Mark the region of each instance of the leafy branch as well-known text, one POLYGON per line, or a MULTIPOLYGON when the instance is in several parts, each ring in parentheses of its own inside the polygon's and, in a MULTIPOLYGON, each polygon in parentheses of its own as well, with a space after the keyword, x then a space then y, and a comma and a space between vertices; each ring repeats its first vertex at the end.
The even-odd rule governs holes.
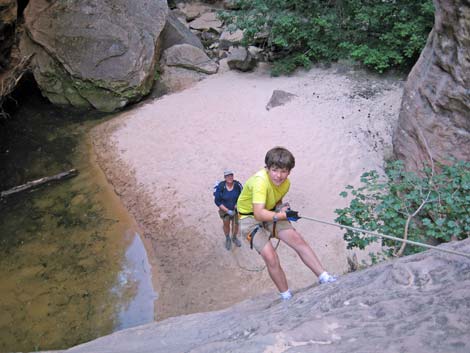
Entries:
MULTIPOLYGON (((421 175, 405 171, 402 160, 388 163, 385 169, 385 175, 380 176, 375 170, 364 173, 361 177, 361 184, 358 188, 348 185, 340 195, 344 197, 352 197, 348 207, 335 210, 338 216, 335 220, 337 223, 391 235, 400 238, 423 242, 439 243, 455 239, 463 239, 470 236, 470 162, 452 160, 446 165, 441 164, 424 167, 421 175)), ((344 235, 349 249, 357 247, 363 249, 371 243, 377 240, 373 237, 365 236, 359 232, 347 230, 344 235)), ((386 250, 391 255, 401 256, 405 254, 418 252, 419 248, 412 246, 408 248, 402 247, 396 251, 386 250)), ((395 248, 395 242, 390 240, 382 239, 382 244, 389 249, 395 248)))

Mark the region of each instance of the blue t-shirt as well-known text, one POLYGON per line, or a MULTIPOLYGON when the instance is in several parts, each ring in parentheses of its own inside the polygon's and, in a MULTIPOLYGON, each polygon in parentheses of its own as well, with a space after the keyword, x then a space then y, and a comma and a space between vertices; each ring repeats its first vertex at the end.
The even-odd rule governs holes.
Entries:
POLYGON ((234 186, 230 191, 225 187, 219 186, 216 191, 214 201, 218 208, 223 204, 226 208, 230 210, 234 210, 237 203, 238 198, 241 192, 241 185, 238 181, 234 181, 234 186))

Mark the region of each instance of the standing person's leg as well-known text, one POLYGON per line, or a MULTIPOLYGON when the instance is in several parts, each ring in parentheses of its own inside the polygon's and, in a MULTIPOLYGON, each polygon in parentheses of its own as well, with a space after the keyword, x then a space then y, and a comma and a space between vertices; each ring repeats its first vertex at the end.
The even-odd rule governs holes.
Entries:
POLYGON ((230 228, 230 217, 227 215, 223 217, 223 229, 226 240, 226 245, 225 245, 227 250, 230 250, 231 248, 230 228))
POLYGON ((237 238, 238 232, 238 214, 235 214, 232 219, 231 221, 232 231, 232 241, 236 246, 241 247, 241 243, 239 239, 237 238))

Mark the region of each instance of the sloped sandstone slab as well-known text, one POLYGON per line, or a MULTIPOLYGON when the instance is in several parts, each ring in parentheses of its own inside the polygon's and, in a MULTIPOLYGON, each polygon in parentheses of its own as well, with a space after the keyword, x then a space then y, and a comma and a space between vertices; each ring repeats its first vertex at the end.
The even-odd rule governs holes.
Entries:
MULTIPOLYGON (((314 286, 297 292, 290 302, 282 302, 273 296, 266 296, 244 302, 225 310, 177 317, 116 333, 68 350, 75 353, 88 352, 142 353, 149 352, 238 352, 242 353, 277 352, 308 352, 331 353, 370 352, 401 352, 426 353, 441 352, 466 353, 470 351, 470 338, 468 334, 470 325, 470 258, 434 251, 428 251, 420 254, 399 259, 341 277, 338 282, 330 285, 314 286)), ((470 253, 470 239, 444 247, 470 253)))

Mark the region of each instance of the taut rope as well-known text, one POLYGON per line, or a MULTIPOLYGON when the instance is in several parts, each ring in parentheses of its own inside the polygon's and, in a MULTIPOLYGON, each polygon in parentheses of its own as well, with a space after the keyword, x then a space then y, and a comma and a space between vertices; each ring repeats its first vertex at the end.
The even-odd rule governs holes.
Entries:
POLYGON ((318 219, 311 217, 304 216, 300 216, 300 218, 333 226, 341 228, 345 228, 351 230, 376 236, 378 237, 385 238, 405 243, 418 246, 435 250, 445 252, 470 258, 470 254, 448 249, 438 247, 410 240, 406 240, 392 236, 370 231, 365 230, 360 228, 348 226, 326 221, 318 219))

